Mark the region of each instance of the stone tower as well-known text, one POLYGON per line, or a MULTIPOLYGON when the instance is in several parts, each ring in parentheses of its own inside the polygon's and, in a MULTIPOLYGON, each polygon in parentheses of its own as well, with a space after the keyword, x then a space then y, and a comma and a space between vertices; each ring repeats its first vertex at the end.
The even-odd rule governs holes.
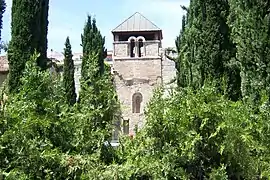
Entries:
POLYGON ((140 129, 144 123, 144 109, 151 98, 155 87, 162 83, 162 55, 161 51, 162 43, 162 30, 159 28, 140 13, 136 12, 113 30, 112 33, 114 38, 113 49, 113 69, 112 69, 115 79, 115 83, 118 96, 122 106, 123 120, 123 132, 126 134, 135 134, 135 130, 136 128, 140 129))

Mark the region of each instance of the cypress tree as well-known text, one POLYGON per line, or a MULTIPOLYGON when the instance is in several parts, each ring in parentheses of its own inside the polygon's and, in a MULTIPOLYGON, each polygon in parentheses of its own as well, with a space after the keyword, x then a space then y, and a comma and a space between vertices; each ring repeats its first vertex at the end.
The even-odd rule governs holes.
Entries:
POLYGON ((269 12, 270 6, 270 2, 262 0, 249 0, 243 1, 239 0, 229 1, 231 9, 230 12, 229 21, 232 28, 232 37, 237 47, 236 61, 238 61, 241 72, 241 92, 244 100, 251 98, 255 106, 259 103, 260 99, 260 94, 261 90, 266 88, 269 98, 270 96, 269 79, 270 57, 269 59, 270 47, 270 16, 269 12))
POLYGON ((87 61, 87 56, 89 56, 91 49, 91 40, 93 39, 92 34, 92 21, 91 16, 88 16, 87 19, 87 21, 84 28, 83 33, 81 36, 81 38, 82 44, 81 44, 83 52, 82 66, 81 69, 81 76, 85 78, 87 71, 86 67, 87 61))
POLYGON ((39 37, 39 40, 37 48, 39 53, 40 53, 40 57, 38 60, 38 66, 42 68, 42 69, 46 69, 47 67, 47 52, 48 42, 47 38, 48 30, 48 20, 49 4, 49 0, 40 0, 41 5, 40 14, 40 33, 37 33, 37 37, 39 37))
POLYGON ((232 42, 230 38, 230 30, 227 21, 229 14, 229 5, 227 1, 220 0, 216 1, 207 0, 201 2, 203 10, 201 11, 206 14, 203 17, 203 32, 201 38, 202 42, 201 47, 200 56, 206 64, 205 65, 205 77, 209 77, 215 80, 219 84, 218 88, 222 87, 220 83, 222 78, 225 77, 227 81, 226 93, 230 99, 234 100, 238 100, 240 97, 240 85, 241 81, 239 68, 235 64, 235 46, 232 42))
POLYGON ((74 78, 74 63, 72 57, 73 57, 72 52, 70 41, 68 36, 66 39, 64 51, 64 64, 63 81, 64 85, 66 102, 68 102, 69 105, 74 105, 76 101, 75 83, 74 78))
POLYGON ((240 70, 234 65, 235 47, 230 38, 230 30, 227 21, 229 13, 229 5, 227 1, 219 0, 215 1, 207 0, 192 0, 188 9, 187 17, 183 17, 182 23, 183 25, 182 30, 176 40, 176 44, 179 54, 177 66, 178 72, 178 86, 191 86, 195 88, 199 88, 204 85, 205 80, 208 79, 217 83, 217 89, 221 90, 222 85, 220 82, 225 77, 227 83, 226 92, 229 98, 235 100, 239 99, 240 95, 240 70))
POLYGON ((196 46, 199 46, 200 42, 198 42, 201 31, 202 22, 201 21, 201 14, 199 0, 191 0, 189 8, 187 10, 187 14, 184 32, 182 27, 181 40, 181 46, 179 46, 178 42, 176 42, 180 48, 179 50, 178 67, 179 71, 178 75, 183 75, 182 77, 178 77, 178 85, 181 87, 189 86, 192 87, 196 87, 197 82, 199 82, 199 74, 198 70, 200 66, 199 65, 198 58, 196 58, 196 54, 195 50, 197 50, 196 46))
MULTIPOLYGON (((94 124, 91 128, 94 130, 99 128, 104 130, 112 125, 115 119, 115 111, 119 112, 119 108, 115 90, 113 85, 111 76, 108 68, 105 68, 104 60, 107 55, 107 52, 104 46, 105 42, 105 38, 101 34, 96 24, 96 20, 91 18, 91 16, 88 16, 81 38, 82 38, 83 58, 82 62, 81 83, 81 90, 79 96, 79 105, 81 109, 90 108, 99 109, 103 107, 109 107, 108 104, 118 106, 113 109, 108 109, 104 112, 97 115, 96 118, 92 118, 89 124, 93 123, 94 124)), ((112 133, 109 133, 106 139, 110 137, 112 133)))
POLYGON ((93 54, 98 54, 98 60, 97 64, 99 69, 98 73, 99 75, 103 74, 104 70, 104 59, 105 59, 107 55, 107 51, 104 46, 105 44, 105 37, 102 37, 102 36, 96 24, 96 19, 92 19, 91 16, 88 15, 86 24, 85 25, 84 30, 82 36, 81 34, 83 52, 82 69, 82 77, 83 79, 87 79, 85 71, 89 71, 88 70, 85 65, 87 60, 88 61, 90 60, 89 56, 93 54))
POLYGON ((1 34, 3 33, 1 33, 3 26, 3 22, 2 18, 3 20, 3 15, 6 9, 6 5, 5 0, 0 0, 0 43, 2 38, 1 39, 1 34))
MULTIPOLYGON (((91 84, 90 79, 93 79, 93 77, 89 77, 90 74, 89 71, 93 71, 95 72, 95 76, 99 77, 103 75, 105 70, 104 65, 104 59, 105 59, 107 55, 107 51, 104 46, 105 42, 105 38, 103 37, 102 36, 96 24, 96 20, 91 18, 91 16, 87 16, 87 21, 84 28, 83 33, 81 36, 82 44, 81 44, 83 51, 82 65, 81 74, 81 85, 83 82, 87 82, 88 86, 91 84), (90 56, 93 57, 93 56, 97 56, 97 58, 89 58, 90 56), (98 69, 97 71, 92 69, 94 67, 98 69)), ((79 100, 84 97, 83 96, 84 92, 80 92, 80 96, 79 100)), ((86 90, 85 89, 82 85, 81 90, 82 91, 86 90)))
POLYGON ((38 65, 43 69, 46 69, 47 39, 48 13, 49 0, 38 0, 34 1, 24 0, 13 0, 12 7, 11 35, 11 40, 9 44, 8 54, 9 66, 9 91, 13 92, 17 91, 20 85, 20 79, 25 66, 26 60, 27 62, 32 54, 36 51, 41 54, 40 55, 37 60, 38 65))
POLYGON ((186 87, 187 85, 186 73, 187 73, 185 68, 184 59, 182 55, 181 57, 181 49, 185 42, 184 35, 185 30, 186 26, 186 17, 185 14, 182 18, 182 28, 180 32, 179 37, 178 35, 175 41, 176 49, 177 49, 178 57, 175 61, 175 66, 177 71, 176 74, 176 78, 178 87, 186 87))

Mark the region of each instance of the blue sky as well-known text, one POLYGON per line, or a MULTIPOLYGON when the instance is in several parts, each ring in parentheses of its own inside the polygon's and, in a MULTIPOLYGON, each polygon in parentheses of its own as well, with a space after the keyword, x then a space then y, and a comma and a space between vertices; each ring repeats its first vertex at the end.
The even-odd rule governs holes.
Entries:
MULTIPOLYGON (((134 13, 139 12, 141 13, 163 30, 163 47, 174 46, 174 40, 180 31, 181 23, 181 18, 184 12, 179 5, 189 5, 189 0, 110 0, 50 0, 49 18, 48 37, 48 50, 52 49, 55 51, 62 52, 64 47, 64 43, 67 36, 69 36, 72 44, 73 52, 81 52, 81 34, 88 14, 95 17, 97 21, 97 24, 102 33, 106 38, 106 46, 108 50, 112 49, 112 37, 111 30, 117 26, 134 13)), ((7 5, 7 9, 4 15, 3 22, 2 39, 5 41, 9 41, 11 37, 10 34, 11 10, 12 0, 6 0, 7 5)))

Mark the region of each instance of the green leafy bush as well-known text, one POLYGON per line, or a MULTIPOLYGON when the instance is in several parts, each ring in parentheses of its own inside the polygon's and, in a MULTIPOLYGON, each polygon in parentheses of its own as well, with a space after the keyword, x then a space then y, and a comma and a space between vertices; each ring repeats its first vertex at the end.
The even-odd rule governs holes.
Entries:
MULTIPOLYGON (((109 117, 108 112, 117 105, 117 99, 109 99, 114 96, 111 88, 107 87, 108 86, 106 77, 96 79, 95 83, 104 85, 99 87, 102 93, 100 97, 96 97, 95 101, 97 104, 93 104, 92 99, 93 95, 85 96, 84 101, 90 104, 77 104, 73 107, 69 107, 64 98, 63 94, 64 90, 58 77, 51 76, 49 71, 42 71, 36 64, 37 53, 27 62, 22 81, 22 85, 18 94, 10 94, 3 110, 1 119, 0 148, 0 164, 1 174, 7 179, 79 179, 82 173, 89 169, 95 168, 100 164, 108 163, 109 158, 112 162, 114 150, 109 146, 105 146, 104 142, 109 140, 109 136, 111 129, 111 121, 117 117, 112 110, 109 117), (94 108, 99 103, 108 102, 106 108, 94 108), (105 122, 103 127, 95 127, 97 118, 99 122, 105 122), (109 154, 104 153, 109 152, 109 154)), ((95 84, 85 89, 90 93, 95 86, 95 84)))
MULTIPOLYGON (((64 90, 59 78, 51 75, 49 71, 41 71, 36 64, 37 53, 27 63, 22 80, 23 84, 18 94, 10 94, 1 114, 0 149, 0 174, 7 179, 137 179, 251 179, 262 177, 269 177, 269 152, 268 148, 270 144, 269 117, 269 108, 266 95, 262 94, 261 107, 254 109, 252 105, 239 101, 235 102, 227 100, 225 96, 218 94, 215 86, 206 85, 196 91, 189 88, 185 88, 178 91, 173 90, 170 96, 164 96, 164 89, 157 89, 146 110, 146 126, 138 132, 135 138, 120 137, 120 146, 115 150, 109 144, 105 145, 110 139, 113 122, 119 120, 120 116, 119 106, 109 72, 101 76, 96 76, 95 64, 89 63, 88 81, 82 81, 83 90, 80 102, 71 107, 66 102, 63 95, 64 90)), ((89 56, 93 63, 96 56, 89 56)))
POLYGON ((217 93, 215 86, 204 86, 196 92, 188 88, 178 92, 173 92, 171 97, 167 97, 163 96, 163 90, 157 90, 146 111, 146 124, 143 130, 139 132, 133 140, 125 139, 119 149, 119 155, 122 161, 104 168, 103 174, 99 176, 108 179, 199 179, 254 179, 261 176, 269 177, 269 156, 268 143, 270 131, 267 127, 269 127, 269 114, 266 109, 262 109, 257 115, 249 104, 244 104, 240 101, 236 102, 230 101, 223 96, 217 93))

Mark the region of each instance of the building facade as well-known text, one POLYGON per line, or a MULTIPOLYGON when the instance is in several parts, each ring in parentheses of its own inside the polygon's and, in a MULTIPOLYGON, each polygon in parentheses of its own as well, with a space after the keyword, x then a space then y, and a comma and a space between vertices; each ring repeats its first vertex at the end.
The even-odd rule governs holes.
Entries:
POLYGON ((175 77, 175 66, 174 62, 167 59, 165 55, 166 51, 162 47, 162 38, 163 40, 162 30, 140 13, 136 12, 112 31, 114 40, 113 45, 113 54, 112 58, 113 60, 112 71, 114 76, 116 89, 122 107, 123 123, 122 121, 124 134, 135 134, 136 129, 141 129, 145 122, 144 111, 153 94, 154 89, 161 85, 169 84, 169 82, 175 77))

